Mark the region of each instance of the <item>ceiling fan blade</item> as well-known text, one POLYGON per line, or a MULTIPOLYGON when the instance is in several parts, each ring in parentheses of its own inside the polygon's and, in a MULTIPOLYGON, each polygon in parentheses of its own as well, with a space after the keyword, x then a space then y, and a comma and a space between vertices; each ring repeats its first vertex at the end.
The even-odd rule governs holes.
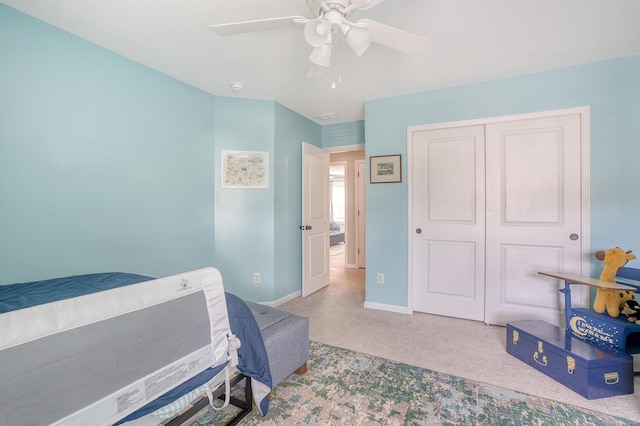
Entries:
POLYGON ((415 55, 422 53, 432 44, 431 40, 406 31, 377 22, 366 19, 357 21, 356 26, 361 26, 366 27, 371 34, 374 42, 381 44, 402 52, 415 55))
POLYGON ((316 64, 312 62, 311 61, 307 71, 306 77, 310 78, 319 77, 323 75, 326 69, 327 68, 316 64))
POLYGON ((213 25, 209 27, 221 36, 225 36, 276 29, 297 26, 305 23, 310 20, 303 16, 291 16, 287 17, 273 18, 241 22, 213 25))
POLYGON ((356 9, 363 10, 367 10, 372 8, 386 0, 352 0, 351 2, 351 6, 356 9))

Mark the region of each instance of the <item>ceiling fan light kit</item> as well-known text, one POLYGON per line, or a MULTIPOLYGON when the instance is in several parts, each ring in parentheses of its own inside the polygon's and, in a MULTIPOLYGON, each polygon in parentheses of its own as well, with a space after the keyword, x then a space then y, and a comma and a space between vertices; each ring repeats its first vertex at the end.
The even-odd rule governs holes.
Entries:
POLYGON ((373 21, 365 19, 352 23, 347 20, 347 15, 355 10, 367 10, 383 2, 385 0, 306 0, 307 5, 314 17, 293 16, 215 25, 209 27, 222 36, 276 29, 304 25, 304 38, 313 49, 309 57, 311 63, 324 67, 328 67, 331 59, 332 46, 338 39, 342 35, 347 45, 352 49, 356 56, 360 56, 368 49, 373 41, 399 51, 410 54, 418 54, 422 52, 431 44, 431 40, 408 32, 373 21))
POLYGON ((319 47, 330 42, 331 32, 331 25, 329 21, 325 19, 319 19, 317 20, 311 20, 306 23, 304 29, 304 35, 307 43, 313 47, 319 47))
POLYGON ((325 67, 329 67, 331 58, 332 48, 332 44, 328 43, 314 48, 311 53, 309 57, 310 61, 318 65, 325 67))
POLYGON ((346 42, 356 55, 356 56, 360 56, 368 49, 371 44, 373 40, 372 35, 365 30, 361 28, 355 26, 344 24, 341 28, 342 33, 346 42))

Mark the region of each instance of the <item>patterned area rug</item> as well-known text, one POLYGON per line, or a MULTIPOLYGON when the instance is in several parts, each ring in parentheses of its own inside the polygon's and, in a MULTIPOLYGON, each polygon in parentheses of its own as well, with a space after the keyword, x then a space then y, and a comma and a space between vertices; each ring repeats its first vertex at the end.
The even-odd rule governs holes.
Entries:
MULTIPOLYGON (((632 421, 586 410, 486 384, 399 363, 349 350, 311 342, 311 359, 308 364, 308 371, 303 375, 292 375, 271 392, 269 413, 264 417, 255 409, 238 424, 245 425, 493 425, 636 425, 632 421)), ((205 408, 187 424, 191 426, 223 424, 233 413, 230 409, 219 413, 205 408)))

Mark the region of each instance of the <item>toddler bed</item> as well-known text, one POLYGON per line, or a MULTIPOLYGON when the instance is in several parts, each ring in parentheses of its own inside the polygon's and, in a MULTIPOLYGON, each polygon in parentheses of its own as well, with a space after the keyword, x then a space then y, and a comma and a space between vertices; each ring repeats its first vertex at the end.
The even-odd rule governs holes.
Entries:
POLYGON ((260 332, 250 311, 241 299, 225 292, 219 271, 212 267, 158 279, 139 275, 118 273, 85 275, 37 282, 0 286, 0 425, 109 425, 132 421, 150 413, 166 416, 176 412, 190 401, 191 394, 220 386, 237 372, 251 378, 251 388, 258 408, 266 414, 271 381, 268 360, 260 332))

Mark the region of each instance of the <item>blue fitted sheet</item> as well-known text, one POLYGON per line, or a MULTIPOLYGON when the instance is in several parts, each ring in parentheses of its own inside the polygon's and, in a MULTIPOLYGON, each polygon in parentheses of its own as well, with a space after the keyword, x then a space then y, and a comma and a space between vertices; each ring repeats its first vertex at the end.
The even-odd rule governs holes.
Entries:
POLYGON ((121 272, 112 272, 81 275, 38 281, 5 285, 0 286, 0 313, 3 313, 38 305, 66 299, 155 279, 153 277, 121 272))

